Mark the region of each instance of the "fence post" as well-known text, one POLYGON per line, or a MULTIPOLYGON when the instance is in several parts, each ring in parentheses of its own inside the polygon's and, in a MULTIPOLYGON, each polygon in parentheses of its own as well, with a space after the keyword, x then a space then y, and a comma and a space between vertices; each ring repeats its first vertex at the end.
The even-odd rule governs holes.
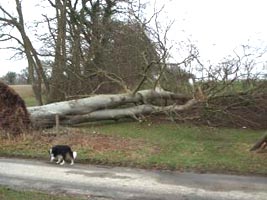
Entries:
POLYGON ((59 131, 59 115, 57 113, 55 117, 56 123, 56 132, 58 135, 59 131))

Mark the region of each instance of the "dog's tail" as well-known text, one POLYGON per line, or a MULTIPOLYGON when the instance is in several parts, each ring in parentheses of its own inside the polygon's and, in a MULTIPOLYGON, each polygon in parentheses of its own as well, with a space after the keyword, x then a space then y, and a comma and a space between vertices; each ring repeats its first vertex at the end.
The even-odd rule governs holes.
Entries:
POLYGON ((74 160, 77 156, 77 152, 74 151, 73 154, 73 155, 74 160))

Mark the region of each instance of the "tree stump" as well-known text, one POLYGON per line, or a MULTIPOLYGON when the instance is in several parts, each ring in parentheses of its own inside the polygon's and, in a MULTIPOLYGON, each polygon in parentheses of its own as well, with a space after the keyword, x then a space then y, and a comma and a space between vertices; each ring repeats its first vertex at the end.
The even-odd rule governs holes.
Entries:
POLYGON ((250 150, 251 151, 253 151, 261 149, 261 150, 266 148, 267 146, 267 132, 263 137, 258 140, 250 150))
POLYGON ((11 88, 9 86, 2 82, 0 82, 0 129, 3 133, 7 133, 14 136, 21 134, 24 131, 28 130, 30 127, 30 123, 29 114, 26 108, 24 100, 11 88))

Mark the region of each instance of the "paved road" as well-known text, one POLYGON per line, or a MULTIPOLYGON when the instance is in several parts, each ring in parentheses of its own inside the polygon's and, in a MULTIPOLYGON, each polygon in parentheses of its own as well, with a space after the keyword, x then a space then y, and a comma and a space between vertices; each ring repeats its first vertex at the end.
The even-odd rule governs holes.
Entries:
POLYGON ((90 200, 170 200, 250 200, 267 200, 267 177, 254 177, 207 174, 184 173, 161 171, 152 171, 115 167, 102 167, 76 164, 73 166, 66 164, 62 166, 47 162, 28 160, 0 158, 0 184, 22 189, 35 189, 58 193, 64 192, 65 193, 87 195, 90 200))

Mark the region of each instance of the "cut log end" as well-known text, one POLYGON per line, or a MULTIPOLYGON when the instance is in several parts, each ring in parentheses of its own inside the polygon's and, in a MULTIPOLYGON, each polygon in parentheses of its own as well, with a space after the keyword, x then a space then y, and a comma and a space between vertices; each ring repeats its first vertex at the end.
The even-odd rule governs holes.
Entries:
POLYGON ((250 150, 251 151, 261 150, 266 148, 267 146, 267 132, 265 135, 256 142, 250 150))

